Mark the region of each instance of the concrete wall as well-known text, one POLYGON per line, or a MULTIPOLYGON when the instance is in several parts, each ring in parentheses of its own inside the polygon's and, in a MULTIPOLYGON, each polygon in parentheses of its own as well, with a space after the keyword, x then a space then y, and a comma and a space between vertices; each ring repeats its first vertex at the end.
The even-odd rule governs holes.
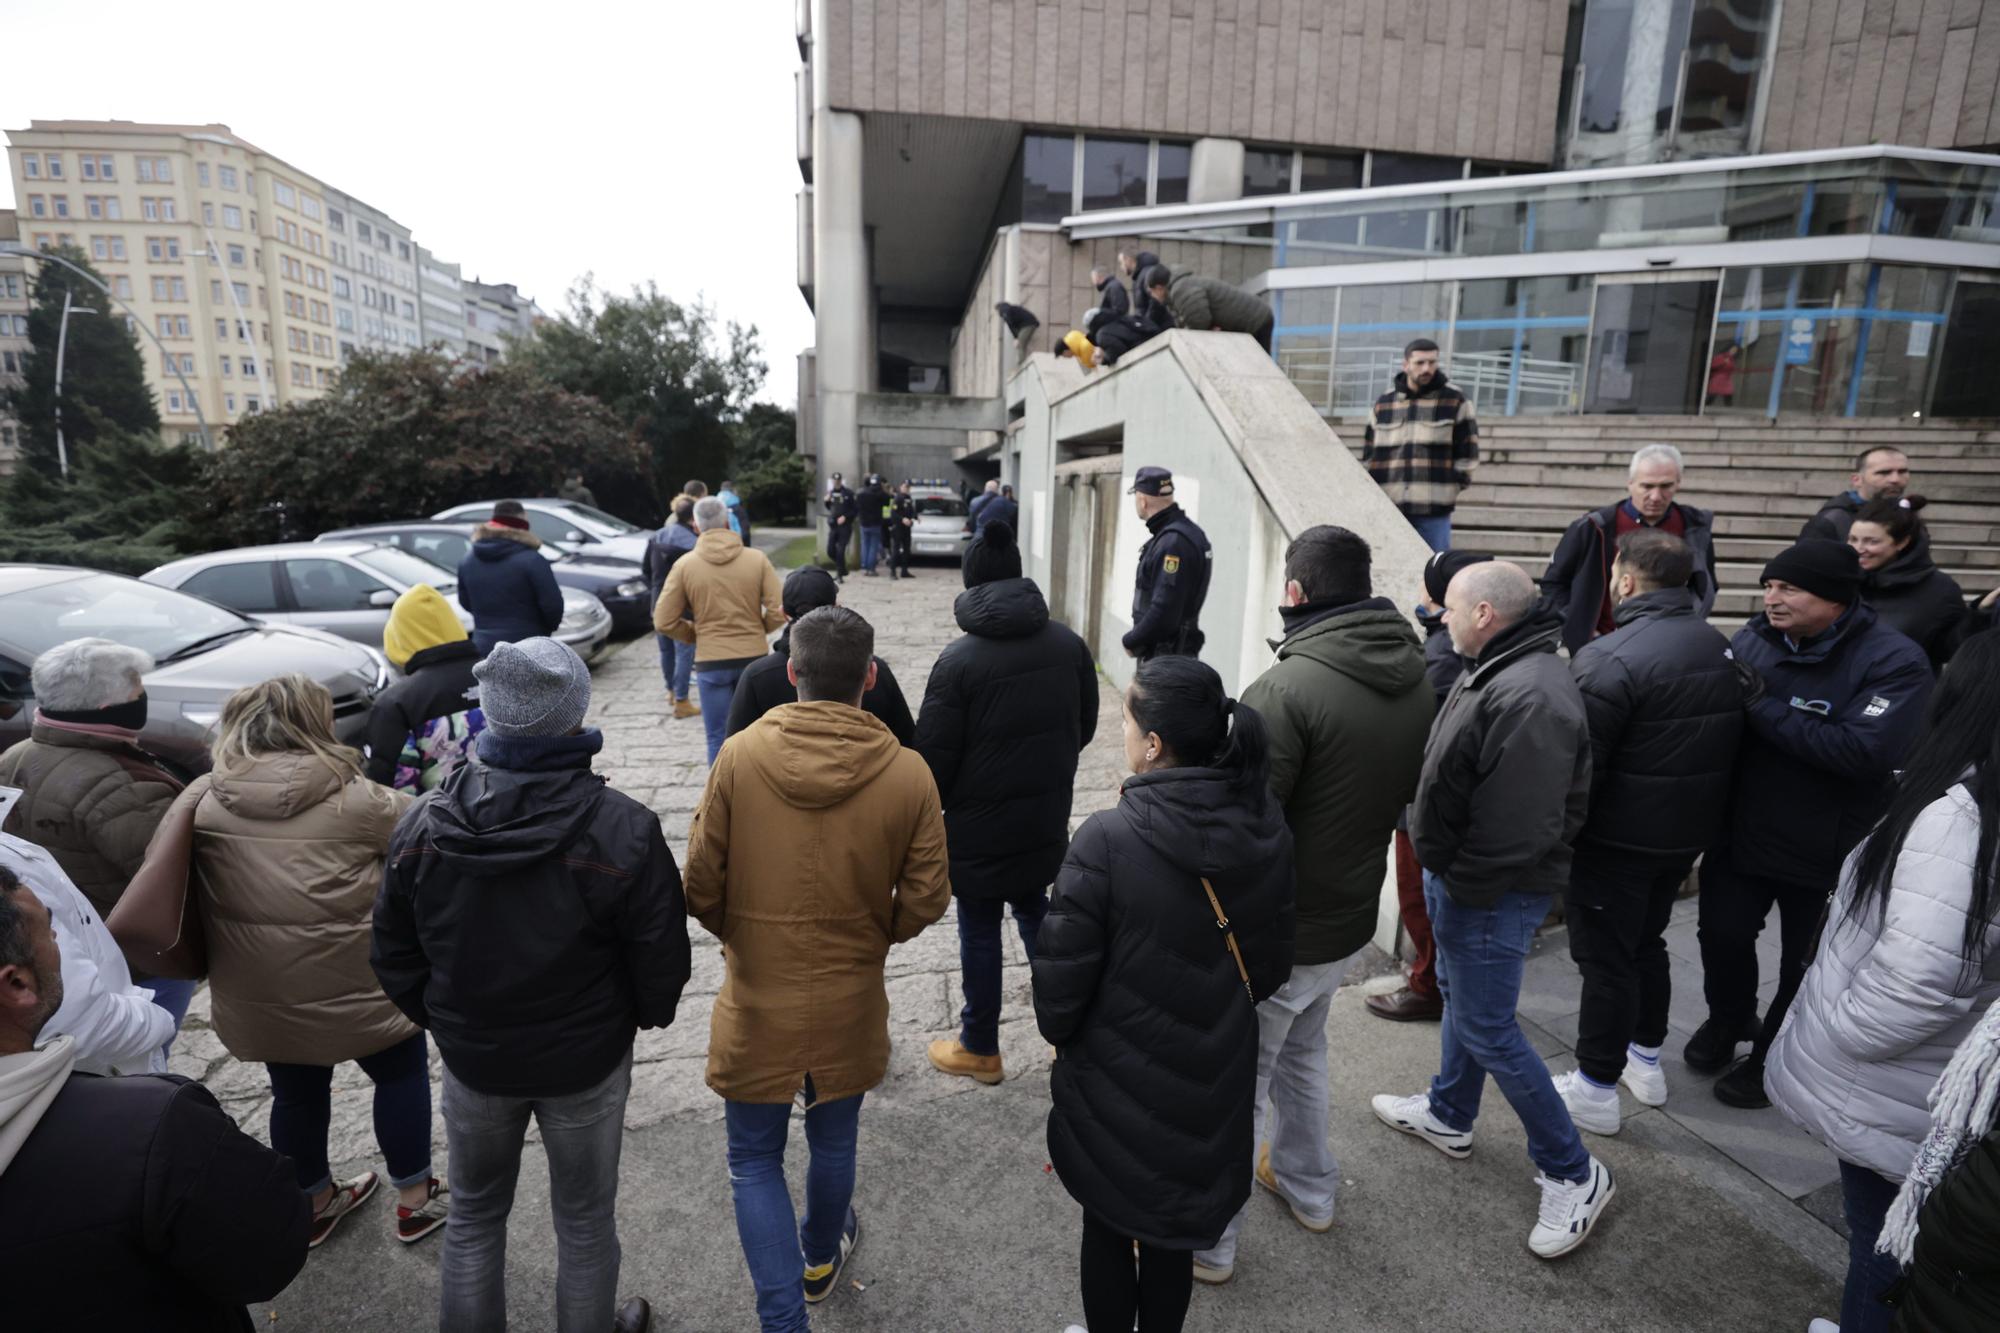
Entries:
MULTIPOLYGON (((1279 635, 1283 552, 1292 537, 1314 524, 1337 523, 1365 537, 1374 552, 1374 589, 1407 609, 1419 601, 1422 569, 1431 552, 1309 403, 1247 335, 1174 331, 1134 352, 1113 369, 1085 373, 1071 360, 1036 354, 1009 383, 1009 406, 1022 416, 1003 456, 1021 505, 1024 570, 1047 591, 1053 612, 1089 640, 1107 677, 1123 688, 1135 669, 1119 642, 1129 628, 1138 553, 1148 536, 1126 491, 1142 464, 1171 467, 1182 504, 1210 537, 1215 565, 1201 622, 1207 641, 1202 653, 1234 695, 1272 663, 1268 640, 1279 635)), ((1378 943, 1394 947, 1397 916, 1392 872, 1385 862, 1385 889, 1378 915, 1378 943)))
POLYGON ((1881 143, 1939 148, 1974 148, 2000 143, 2000 5, 1987 0, 1785 0, 1773 66, 1762 150, 1777 151, 1881 143))
POLYGON ((960 116, 1137 132, 1357 147, 1534 162, 1552 159, 1568 6, 1565 0, 1484 0, 1477 5, 1428 0, 933 0, 830 0, 815 21, 815 60, 825 65, 833 107, 960 116), (1461 117, 1440 110, 1465 102, 1492 113, 1461 117))

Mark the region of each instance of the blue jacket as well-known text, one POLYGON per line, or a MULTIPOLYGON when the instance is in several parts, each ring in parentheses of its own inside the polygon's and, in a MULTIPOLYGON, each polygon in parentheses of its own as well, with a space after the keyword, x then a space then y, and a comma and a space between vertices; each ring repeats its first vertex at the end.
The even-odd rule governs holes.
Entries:
POLYGON ((1755 668, 1764 680, 1764 695, 1748 705, 1723 840, 1731 866, 1746 875, 1833 890, 1844 859, 1881 814, 1893 776, 1919 731, 1934 680, 1927 656, 1911 639, 1879 622, 1873 610, 1857 602, 1823 635, 1794 649, 1760 612, 1735 634, 1730 645, 1735 657, 1755 668))
POLYGON ((982 532, 988 524, 996 521, 1005 522, 1019 534, 1018 505, 1014 499, 1003 495, 997 495, 979 508, 975 516, 975 532, 982 532))
POLYGON ((553 634, 563 619, 563 597, 549 562, 539 553, 540 542, 529 532, 482 523, 475 529, 473 546, 458 568, 458 599, 474 616, 473 638, 482 656, 500 643, 553 634))

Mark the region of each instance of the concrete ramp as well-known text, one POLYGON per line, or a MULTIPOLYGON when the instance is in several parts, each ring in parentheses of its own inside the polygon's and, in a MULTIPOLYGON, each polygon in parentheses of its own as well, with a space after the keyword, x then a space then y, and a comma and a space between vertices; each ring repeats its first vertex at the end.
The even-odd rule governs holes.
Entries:
POLYGON ((1245 335, 1175 330, 1141 347, 1115 367, 1085 372, 1072 360, 1036 353, 1010 380, 1002 475, 1018 488, 1027 570, 1051 596, 1054 612, 1090 640, 1106 673, 1122 687, 1133 669, 1119 642, 1129 627, 1137 556, 1148 535, 1126 493, 1139 466, 1158 465, 1174 470, 1180 501, 1213 542, 1215 568, 1201 623, 1208 642, 1202 654, 1235 694, 1272 661, 1268 641, 1279 634, 1284 549, 1294 536, 1315 524, 1338 524, 1362 535, 1373 551, 1375 588, 1407 611, 1418 601, 1428 548, 1320 415, 1256 343, 1245 335))

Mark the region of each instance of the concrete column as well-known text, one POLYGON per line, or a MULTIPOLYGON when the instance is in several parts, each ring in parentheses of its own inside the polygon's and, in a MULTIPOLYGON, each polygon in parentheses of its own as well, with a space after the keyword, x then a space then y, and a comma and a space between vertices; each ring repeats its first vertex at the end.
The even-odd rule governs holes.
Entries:
POLYGON ((814 163, 813 214, 819 476, 822 484, 833 471, 842 472, 852 485, 859 477, 862 463, 857 397, 873 388, 872 298, 863 210, 863 125, 859 115, 820 108, 814 116, 814 163))
POLYGON ((1238 139, 1202 138, 1195 141, 1191 154, 1189 200, 1192 204, 1241 199, 1246 146, 1238 139))

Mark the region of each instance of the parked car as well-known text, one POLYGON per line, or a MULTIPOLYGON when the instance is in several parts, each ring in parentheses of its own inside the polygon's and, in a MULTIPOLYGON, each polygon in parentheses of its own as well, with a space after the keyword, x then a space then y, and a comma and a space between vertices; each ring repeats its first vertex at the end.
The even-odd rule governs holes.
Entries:
POLYGON ((287 672, 300 672, 322 683, 333 695, 337 733, 345 743, 361 745, 373 699, 391 677, 381 652, 315 629, 265 624, 200 597, 114 574, 65 565, 0 564, 0 748, 27 737, 35 706, 30 672, 36 656, 74 638, 98 636, 149 652, 158 664, 144 679, 150 704, 140 743, 189 774, 208 769, 207 746, 224 701, 233 691, 287 672))
MULTIPOLYGON (((615 633, 637 633, 651 628, 652 604, 639 565, 585 556, 558 542, 544 541, 541 552, 550 560, 558 583, 596 597, 611 616, 615 633)), ((447 569, 456 570, 471 548, 471 526, 462 522, 411 520, 347 528, 320 534, 318 542, 365 540, 391 545, 447 569)))
POLYGON ((960 559, 973 534, 967 504, 955 490, 941 482, 912 483, 911 495, 917 506, 917 518, 913 528, 911 551, 914 556, 947 556, 955 560, 960 559))
MULTIPOLYGON (((531 531, 545 542, 554 541, 595 559, 606 558, 641 566, 650 532, 591 506, 571 501, 544 498, 520 500, 531 531)), ((433 515, 434 520, 461 523, 478 523, 490 517, 495 500, 488 500, 458 505, 433 515)))
MULTIPOLYGON (((423 582, 444 595, 469 630, 473 618, 456 602, 456 573, 396 547, 372 541, 304 542, 223 550, 168 563, 141 576, 146 582, 187 591, 267 622, 309 626, 373 647, 379 646, 393 604, 404 591, 423 582)), ((564 617, 555 635, 588 661, 608 639, 612 620, 599 601, 586 593, 564 588, 564 617)))

